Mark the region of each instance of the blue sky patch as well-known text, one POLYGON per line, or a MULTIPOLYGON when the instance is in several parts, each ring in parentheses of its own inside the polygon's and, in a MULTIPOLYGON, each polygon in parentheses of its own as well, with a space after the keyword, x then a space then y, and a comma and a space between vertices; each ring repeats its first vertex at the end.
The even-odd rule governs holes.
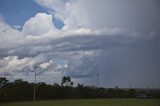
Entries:
POLYGON ((26 21, 37 14, 39 12, 43 12, 47 13, 48 11, 48 10, 38 5, 37 3, 32 0, 0 0, 0 13, 7 23, 12 26, 23 26, 26 21))

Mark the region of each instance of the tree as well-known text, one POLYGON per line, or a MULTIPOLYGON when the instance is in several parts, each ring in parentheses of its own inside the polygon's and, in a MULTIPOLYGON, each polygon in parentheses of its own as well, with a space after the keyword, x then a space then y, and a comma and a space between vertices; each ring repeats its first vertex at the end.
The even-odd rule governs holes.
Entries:
POLYGON ((70 76, 64 76, 62 79, 61 85, 66 86, 73 86, 73 82, 71 80, 70 76))
POLYGON ((7 84, 8 82, 8 80, 4 77, 0 77, 0 88, 7 84))

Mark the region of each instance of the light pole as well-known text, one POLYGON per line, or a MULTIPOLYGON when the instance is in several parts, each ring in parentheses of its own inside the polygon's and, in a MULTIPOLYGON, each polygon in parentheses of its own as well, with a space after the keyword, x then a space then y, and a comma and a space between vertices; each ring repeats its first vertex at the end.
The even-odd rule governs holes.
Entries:
POLYGON ((99 85, 98 86, 99 82, 99 73, 97 73, 97 89, 99 85))
POLYGON ((34 90, 33 99, 35 102, 36 98, 36 71, 38 67, 39 66, 34 66, 32 72, 34 72, 34 90))

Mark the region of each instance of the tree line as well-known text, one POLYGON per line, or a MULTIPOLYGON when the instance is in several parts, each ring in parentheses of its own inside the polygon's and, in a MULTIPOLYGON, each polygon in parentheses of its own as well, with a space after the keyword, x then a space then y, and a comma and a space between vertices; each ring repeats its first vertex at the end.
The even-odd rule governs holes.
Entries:
MULTIPOLYGON (((160 89, 136 89, 132 88, 124 89, 118 87, 112 88, 106 88, 90 86, 84 86, 83 84, 79 84, 75 87, 73 87, 73 82, 72 82, 70 77, 68 76, 64 76, 62 79, 62 80, 61 84, 54 83, 53 85, 47 84, 43 82, 40 82, 35 84, 36 88, 36 100, 56 99, 76 99, 95 98, 160 98, 160 89)), ((18 79, 12 82, 11 82, 4 77, 0 77, 0 102, 17 101, 29 101, 33 100, 34 89, 33 91, 33 89, 34 83, 30 83, 21 79, 18 79)))

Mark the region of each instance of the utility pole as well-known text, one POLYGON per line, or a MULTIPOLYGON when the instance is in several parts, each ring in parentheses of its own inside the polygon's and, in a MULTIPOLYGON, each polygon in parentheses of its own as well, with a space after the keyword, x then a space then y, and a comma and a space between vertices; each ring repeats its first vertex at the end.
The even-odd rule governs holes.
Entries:
POLYGON ((99 85, 99 73, 97 73, 97 89, 99 85))
POLYGON ((35 102, 36 98, 36 71, 38 68, 38 66, 34 66, 32 72, 34 72, 34 88, 33 99, 35 102))

